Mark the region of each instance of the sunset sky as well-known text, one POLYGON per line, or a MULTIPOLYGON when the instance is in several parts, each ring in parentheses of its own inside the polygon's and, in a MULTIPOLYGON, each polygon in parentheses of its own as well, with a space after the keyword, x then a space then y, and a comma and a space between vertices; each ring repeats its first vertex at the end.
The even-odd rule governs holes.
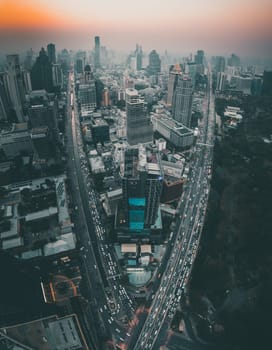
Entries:
POLYGON ((0 0, 0 49, 2 53, 30 48, 38 49, 50 42, 56 43, 58 49, 66 48, 70 49, 91 49, 93 45, 93 37, 98 34, 101 38, 101 43, 107 47, 119 50, 132 50, 137 42, 147 51, 154 48, 160 51, 165 49, 178 53, 186 53, 201 48, 211 53, 226 53, 235 52, 242 55, 272 56, 272 0, 138 0, 132 1, 124 0, 0 0))

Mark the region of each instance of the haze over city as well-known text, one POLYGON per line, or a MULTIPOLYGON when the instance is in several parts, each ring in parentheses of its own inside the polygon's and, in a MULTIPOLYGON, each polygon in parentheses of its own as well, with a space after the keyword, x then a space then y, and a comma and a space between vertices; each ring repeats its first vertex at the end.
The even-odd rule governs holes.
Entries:
POLYGON ((254 350, 268 349, 271 342, 272 278, 272 223, 271 218, 272 162, 272 0, 0 0, 0 343, 0 350, 254 350))
POLYGON ((202 46, 209 54, 235 52, 241 55, 270 57, 272 53, 271 41, 272 37, 272 4, 270 0, 242 0, 238 2, 234 0, 223 0, 187 1, 175 0, 167 1, 147 0, 149 1, 140 0, 135 3, 123 0, 106 0, 101 2, 85 0, 71 1, 59 0, 55 1, 39 0, 0 0, 0 44, 3 52, 19 50, 29 47, 39 49, 43 43, 49 42, 53 36, 58 48, 66 47, 70 49, 91 48, 91 38, 98 33, 103 37, 103 42, 107 47, 118 50, 131 50, 136 42, 141 43, 143 49, 148 51, 155 47, 159 51, 167 50, 178 53, 186 53, 202 46))

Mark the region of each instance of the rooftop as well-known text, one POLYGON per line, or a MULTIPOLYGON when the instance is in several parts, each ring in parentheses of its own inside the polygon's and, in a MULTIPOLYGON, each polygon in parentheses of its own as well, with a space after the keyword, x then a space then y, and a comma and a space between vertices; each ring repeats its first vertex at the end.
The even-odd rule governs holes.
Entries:
POLYGON ((45 350, 87 350, 88 348, 84 338, 76 315, 70 315, 60 318, 53 316, 9 327, 2 328, 0 331, 3 338, 6 337, 10 344, 14 344, 17 346, 10 349, 45 350))

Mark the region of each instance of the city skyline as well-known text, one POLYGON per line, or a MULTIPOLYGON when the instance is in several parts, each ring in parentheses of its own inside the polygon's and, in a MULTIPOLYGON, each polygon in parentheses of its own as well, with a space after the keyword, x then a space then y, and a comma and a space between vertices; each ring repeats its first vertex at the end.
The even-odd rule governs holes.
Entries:
POLYGON ((272 3, 268 0, 241 0, 238 5, 234 0, 224 1, 207 0, 204 3, 194 0, 186 4, 182 1, 172 0, 171 2, 161 1, 159 5, 156 0, 145 2, 141 0, 131 9, 131 3, 120 0, 113 2, 108 0, 101 3, 79 0, 75 3, 62 0, 55 1, 35 0, 0 0, 0 42, 3 53, 21 50, 26 47, 37 49, 48 42, 54 41, 59 49, 66 47, 70 49, 92 49, 94 45, 93 39, 95 35, 101 36, 101 43, 110 48, 123 51, 132 50, 136 42, 141 43, 145 52, 155 48, 160 52, 166 49, 175 53, 186 53, 202 47, 211 54, 235 52, 243 56, 255 56, 272 57, 271 43, 272 33, 272 3))

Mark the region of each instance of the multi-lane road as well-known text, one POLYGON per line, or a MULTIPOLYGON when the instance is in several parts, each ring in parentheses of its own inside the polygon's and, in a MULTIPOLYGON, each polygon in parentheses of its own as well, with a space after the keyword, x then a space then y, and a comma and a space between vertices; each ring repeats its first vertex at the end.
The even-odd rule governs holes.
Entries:
POLYGON ((158 349, 161 344, 157 344, 163 337, 162 333, 166 333, 169 324, 182 297, 198 247, 201 233, 203 227, 209 192, 210 187, 208 178, 212 159, 212 154, 214 119, 214 102, 210 85, 208 89, 207 104, 207 110, 203 119, 203 124, 199 139, 199 143, 196 147, 193 159, 191 165, 191 169, 185 190, 182 196, 179 208, 179 214, 172 237, 172 242, 173 248, 169 259, 162 274, 160 286, 154 295, 152 303, 142 324, 138 324, 141 329, 136 341, 133 336, 130 342, 128 348, 137 350, 158 349))
POLYGON ((112 338, 114 343, 120 343, 130 336, 129 330, 120 321, 124 316, 129 320, 133 318, 135 310, 133 301, 126 291, 121 282, 121 274, 116 257, 106 239, 106 234, 99 210, 100 206, 99 200, 92 181, 88 165, 88 160, 85 154, 83 144, 74 87, 74 72, 71 70, 69 77, 68 91, 69 95, 67 98, 69 102, 68 111, 68 121, 69 123, 67 137, 67 146, 69 150, 69 156, 68 160, 71 178, 75 189, 77 199, 74 208, 81 220, 81 228, 78 233, 78 237, 80 241, 85 280, 89 295, 89 297, 97 311, 98 321, 103 334, 108 338, 112 338))

